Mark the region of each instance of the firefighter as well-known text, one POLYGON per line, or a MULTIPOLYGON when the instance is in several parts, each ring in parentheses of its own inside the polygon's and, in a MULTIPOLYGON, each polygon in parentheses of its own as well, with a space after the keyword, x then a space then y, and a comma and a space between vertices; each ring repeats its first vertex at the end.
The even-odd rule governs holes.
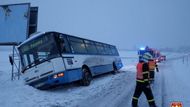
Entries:
POLYGON ((155 62, 152 58, 148 60, 149 70, 149 82, 152 83, 154 82, 155 73, 155 69, 156 67, 156 71, 159 72, 158 65, 157 67, 156 60, 155 62))
POLYGON ((138 100, 140 96, 142 93, 143 91, 144 93, 145 94, 148 101, 150 107, 156 107, 156 106, 152 92, 149 82, 148 78, 149 72, 149 67, 147 62, 148 62, 149 57, 147 57, 146 52, 139 61, 139 63, 138 63, 136 68, 137 68, 136 82, 136 86, 134 94, 132 100, 132 107, 138 107, 138 100))

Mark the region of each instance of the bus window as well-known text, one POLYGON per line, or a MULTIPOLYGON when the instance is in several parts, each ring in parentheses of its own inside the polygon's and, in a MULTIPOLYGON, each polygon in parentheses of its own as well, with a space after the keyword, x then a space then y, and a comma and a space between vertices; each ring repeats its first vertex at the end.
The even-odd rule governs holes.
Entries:
POLYGON ((74 53, 87 53, 87 51, 84 43, 82 39, 77 38, 73 37, 69 37, 70 41, 70 43, 72 47, 74 53))
POLYGON ((100 43, 96 43, 96 46, 99 54, 104 54, 102 55, 106 54, 103 44, 100 43))
POLYGON ((23 61, 22 65, 25 66, 23 65, 28 65, 27 55, 25 55, 27 54, 23 55, 22 60, 23 60, 22 63, 23 61))
POLYGON ((104 50, 105 50, 105 54, 108 54, 108 50, 105 44, 103 44, 104 50))
POLYGON ((116 48, 113 46, 111 46, 111 50, 113 55, 119 55, 116 48))
POLYGON ((34 62, 34 57, 31 53, 29 56, 31 62, 34 62))
POLYGON ((112 53, 110 48, 109 45, 104 44, 104 49, 105 47, 106 54, 111 55, 112 53))
POLYGON ((44 50, 41 49, 39 50, 38 55, 39 56, 39 53, 43 53, 44 55, 47 55, 48 54, 48 57, 52 58, 51 57, 55 57, 58 56, 58 54, 59 53, 58 50, 55 47, 53 43, 49 44, 49 48, 43 48, 44 50), (40 51, 41 50, 41 51, 40 51), (48 54, 49 53, 49 54, 48 54))
POLYGON ((34 40, 29 42, 23 46, 22 45, 19 49, 21 56, 21 60, 23 60, 23 64, 22 62, 24 68, 28 68, 26 67, 33 65, 34 63, 37 64, 43 62, 43 60, 46 60, 51 58, 58 57, 59 55, 59 53, 55 43, 55 40, 53 35, 48 33, 48 34, 45 35, 41 37, 37 38, 34 40))
POLYGON ((85 40, 85 42, 86 48, 89 54, 97 54, 97 50, 95 45, 93 41, 91 41, 85 40))

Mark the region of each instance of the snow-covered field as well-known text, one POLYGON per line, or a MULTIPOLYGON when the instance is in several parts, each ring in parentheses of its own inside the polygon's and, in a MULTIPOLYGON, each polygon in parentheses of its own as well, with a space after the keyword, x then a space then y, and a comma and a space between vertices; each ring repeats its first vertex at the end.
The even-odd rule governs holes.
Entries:
MULTIPOLYGON (((137 53, 134 51, 120 51, 120 55, 122 59, 124 66, 117 75, 109 74, 105 74, 94 78, 90 86, 87 87, 81 86, 76 83, 66 85, 53 89, 44 91, 38 90, 29 86, 23 84, 22 78, 19 80, 11 81, 11 67, 8 60, 8 55, 12 52, 8 49, 0 48, 0 107, 130 107, 132 97, 134 92, 135 84, 136 67, 135 66, 137 62, 137 53)), ((159 64, 160 72, 156 73, 156 78, 155 83, 152 88, 156 103, 160 107, 169 107, 171 102, 176 101, 181 101, 184 107, 190 107, 190 83, 189 85, 190 77, 189 79, 190 71, 190 57, 185 54, 179 53, 167 53, 167 61, 159 64)), ((145 95, 142 95, 139 100, 140 107, 146 107, 148 106, 145 95)))

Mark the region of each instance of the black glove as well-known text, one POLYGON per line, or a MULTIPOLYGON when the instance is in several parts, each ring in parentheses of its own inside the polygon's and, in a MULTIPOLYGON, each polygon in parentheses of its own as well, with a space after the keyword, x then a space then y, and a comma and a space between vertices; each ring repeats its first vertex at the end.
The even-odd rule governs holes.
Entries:
POLYGON ((160 69, 156 68, 156 71, 159 72, 159 70, 160 69))

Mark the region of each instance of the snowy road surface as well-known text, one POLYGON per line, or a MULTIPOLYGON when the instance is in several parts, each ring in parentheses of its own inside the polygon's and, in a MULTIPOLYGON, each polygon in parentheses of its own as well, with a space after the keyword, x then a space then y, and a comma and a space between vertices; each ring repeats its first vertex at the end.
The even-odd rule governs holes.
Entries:
MULTIPOLYGON (((29 86, 23 84, 22 79, 13 81, 13 83, 10 79, 10 66, 8 62, 8 55, 9 51, 1 51, 0 54, 0 103, 1 107, 130 107, 132 97, 134 92, 135 84, 135 78, 136 72, 135 67, 137 59, 136 52, 127 52, 119 54, 122 56, 127 56, 129 55, 128 59, 123 58, 124 66, 120 71, 120 72, 115 75, 111 74, 107 74, 99 76, 94 78, 90 86, 86 87, 80 86, 76 83, 66 85, 53 89, 45 91, 41 91, 33 88, 29 86)), ((189 83, 190 79, 189 77, 190 73, 190 57, 186 56, 182 58, 183 54, 177 54, 171 53, 166 56, 170 59, 163 63, 159 63, 160 72, 156 74, 156 78, 155 83, 152 87, 153 93, 158 107, 169 107, 171 102, 176 101, 181 101, 185 107, 190 107, 190 87, 189 83), (181 56, 177 58, 177 56, 181 56)), ((148 107, 148 105, 144 94, 142 94, 139 100, 140 107, 148 107)))

